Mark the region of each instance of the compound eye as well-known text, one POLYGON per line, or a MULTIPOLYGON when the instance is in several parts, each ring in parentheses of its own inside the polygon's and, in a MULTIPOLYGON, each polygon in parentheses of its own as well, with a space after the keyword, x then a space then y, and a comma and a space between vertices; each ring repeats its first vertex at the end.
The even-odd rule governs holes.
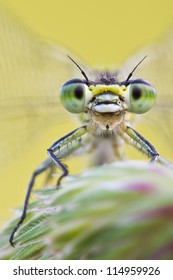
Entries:
POLYGON ((131 112, 139 114, 142 114, 146 112, 151 109, 154 105, 156 100, 156 91, 154 87, 147 82, 142 80, 140 82, 138 81, 132 83, 128 85, 126 90, 125 97, 125 101, 127 105, 127 109, 130 113, 131 112))
POLYGON ((73 79, 68 81, 61 87, 60 92, 60 98, 63 105, 69 112, 74 113, 80 113, 84 112, 87 104, 91 96, 91 93, 87 85, 80 80, 78 79, 73 79))

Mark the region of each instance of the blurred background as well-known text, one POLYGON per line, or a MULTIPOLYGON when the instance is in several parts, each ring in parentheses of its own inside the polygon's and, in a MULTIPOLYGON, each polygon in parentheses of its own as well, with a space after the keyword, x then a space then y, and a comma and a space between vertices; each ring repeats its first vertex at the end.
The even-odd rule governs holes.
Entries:
MULTIPOLYGON (((170 30, 173 23, 173 5, 171 0, 165 0, 164 2, 153 0, 147 0, 140 2, 136 0, 126 1, 107 0, 107 1, 92 0, 84 1, 75 0, 71 1, 47 0, 0 0, 0 9, 8 14, 14 23, 14 30, 19 26, 27 26, 21 31, 28 34, 30 42, 44 41, 56 43, 67 50, 84 63, 92 67, 115 68, 140 49, 149 44, 158 41, 170 30)), ((22 136, 20 138, 15 131, 8 136, 6 143, 10 146, 9 149, 8 157, 1 160, 0 176, 1 180, 0 196, 1 200, 0 207, 0 224, 3 225, 6 220, 11 217, 13 213, 12 209, 23 203, 28 181, 33 170, 46 156, 46 149, 57 139, 77 127, 77 123, 66 125, 61 124, 62 118, 59 125, 55 122, 51 127, 49 123, 42 127, 42 133, 35 137, 34 132, 28 131, 27 139, 29 144, 25 146, 22 136)), ((75 173, 78 169, 77 164, 72 162, 71 165, 75 173)), ((15 129, 15 122, 21 122, 18 118, 11 116, 13 120, 15 129)), ((15 44, 13 48, 24 51, 22 47, 15 44)), ((10 75, 7 71, 7 81, 11 79, 10 75)), ((8 101, 14 104, 9 94, 8 101)), ((5 137, 1 128, 0 137, 5 137)), ((64 77, 71 78, 70 74, 64 77)), ((6 121, 1 120, 4 126, 6 121)), ((161 141, 157 138, 155 143, 161 141)), ((28 86, 31 84, 28 79, 28 86)), ((70 64, 67 59, 66 64, 70 64)), ((56 71, 61 71, 61 69, 56 69, 56 71)), ((0 60, 3 61, 3 55, 0 60)))

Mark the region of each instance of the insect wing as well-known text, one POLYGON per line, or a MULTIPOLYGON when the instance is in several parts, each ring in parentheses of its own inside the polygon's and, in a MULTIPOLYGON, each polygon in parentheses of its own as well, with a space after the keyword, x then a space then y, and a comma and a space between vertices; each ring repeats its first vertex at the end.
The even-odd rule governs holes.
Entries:
MULTIPOLYGON (((75 56, 63 48, 49 43, 40 41, 26 28, 10 16, 5 12, 0 10, 0 36, 1 40, 0 49, 1 54, 0 61, 0 74, 1 78, 0 89, 0 146, 1 150, 0 163, 14 155, 34 139, 36 135, 39 137, 40 133, 53 124, 61 124, 66 122, 70 122, 69 114, 65 111, 59 101, 58 94, 58 90, 61 84, 65 81, 73 77, 79 77, 79 71, 74 64, 68 60, 67 54, 71 56, 75 59, 75 56)), ((147 53, 147 59, 138 67, 133 76, 143 78, 149 81, 156 87, 158 94, 156 106, 149 112, 144 115, 139 116, 137 124, 139 130, 149 141, 153 143, 159 152, 173 160, 172 146, 173 134, 172 108, 173 102, 172 92, 173 68, 173 33, 169 33, 162 41, 151 45, 136 53, 126 62, 122 65, 123 79, 125 80, 132 69, 147 53)), ((79 62, 80 66, 85 69, 83 63, 79 62)), ((56 138, 63 136, 57 133, 56 138)))
POLYGON ((71 63, 67 57, 68 54, 75 58, 76 57, 64 49, 52 44, 40 41, 22 25, 17 20, 1 10, 0 13, 0 36, 1 40, 0 49, 1 56, 0 57, 0 117, 0 147, 1 151, 0 162, 5 162, 3 161, 14 155, 25 147, 27 143, 31 143, 31 140, 48 126, 57 123, 69 122, 69 116, 59 101, 58 95, 59 87, 68 79, 80 75, 80 73, 73 63, 71 63))

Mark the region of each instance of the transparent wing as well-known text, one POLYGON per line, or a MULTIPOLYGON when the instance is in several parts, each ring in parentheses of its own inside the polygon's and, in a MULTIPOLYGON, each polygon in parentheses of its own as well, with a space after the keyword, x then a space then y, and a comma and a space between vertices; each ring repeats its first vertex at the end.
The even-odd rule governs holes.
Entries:
MULTIPOLYGON (((1 40, 0 49, 0 131, 0 163, 16 154, 20 151, 37 136, 40 137, 40 133, 53 124, 61 124, 66 122, 70 122, 69 116, 59 103, 58 94, 58 90, 61 84, 68 79, 80 75, 79 71, 67 58, 67 54, 71 55, 75 60, 75 55, 69 53, 69 51, 54 45, 40 41, 18 22, 18 20, 9 16, 4 12, 0 10, 0 36, 1 40)), ((158 93, 158 98, 156 106, 148 113, 139 117, 140 122, 137 121, 138 131, 142 134, 152 143, 153 143, 159 152, 173 160, 172 144, 173 138, 173 128, 172 109, 173 101, 172 92, 173 70, 173 34, 169 33, 163 40, 147 47, 135 54, 122 66, 122 71, 125 79, 136 64, 147 54, 147 58, 138 68, 133 76, 144 78, 148 80, 156 86, 158 93)), ((80 61, 80 65, 85 69, 84 65, 80 61)))
POLYGON ((69 51, 45 42, 41 42, 19 23, 17 19, 7 15, 5 11, 0 11, 0 37, 1 41, 0 46, 0 152, 0 162, 3 162, 17 152, 21 151, 23 147, 48 126, 52 124, 67 121, 68 115, 59 103, 58 96, 58 90, 61 84, 68 79, 80 75, 79 70, 67 59, 67 54, 71 55, 75 60, 75 56, 70 54, 69 51))
POLYGON ((172 149, 173 141, 173 31, 167 34, 162 40, 156 42, 136 53, 122 65, 121 70, 124 76, 123 78, 125 79, 133 68, 146 54, 147 58, 142 63, 136 70, 133 77, 138 77, 146 79, 152 83, 156 87, 157 91, 157 101, 155 107, 153 108, 147 113, 139 117, 140 121, 137 123, 138 131, 152 143, 157 148, 158 152, 167 157, 168 158, 173 160, 173 147, 172 149))

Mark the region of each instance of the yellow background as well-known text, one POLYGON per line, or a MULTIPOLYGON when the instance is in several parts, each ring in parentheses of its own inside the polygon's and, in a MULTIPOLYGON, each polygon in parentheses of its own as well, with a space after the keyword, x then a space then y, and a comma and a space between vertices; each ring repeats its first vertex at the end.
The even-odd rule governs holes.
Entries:
MULTIPOLYGON (((98 0, 87 1, 75 0, 71 1, 49 0, 1 0, 0 5, 4 5, 8 9, 14 14, 36 34, 41 37, 57 42, 67 47, 92 66, 102 66, 107 67, 114 66, 120 63, 132 53, 149 42, 153 42, 158 38, 166 31, 167 31, 173 22, 173 5, 171 0, 161 1, 156 0, 134 1, 124 1, 108 0, 104 1, 98 0)), ((0 222, 2 223, 12 215, 12 209, 23 202, 27 183, 32 170, 46 155, 46 147, 56 139, 56 135, 51 135, 42 146, 42 138, 34 144, 35 150, 32 144, 31 149, 24 152, 22 157, 18 157, 0 171, 1 186, 0 193, 1 200, 0 205, 0 222)))

